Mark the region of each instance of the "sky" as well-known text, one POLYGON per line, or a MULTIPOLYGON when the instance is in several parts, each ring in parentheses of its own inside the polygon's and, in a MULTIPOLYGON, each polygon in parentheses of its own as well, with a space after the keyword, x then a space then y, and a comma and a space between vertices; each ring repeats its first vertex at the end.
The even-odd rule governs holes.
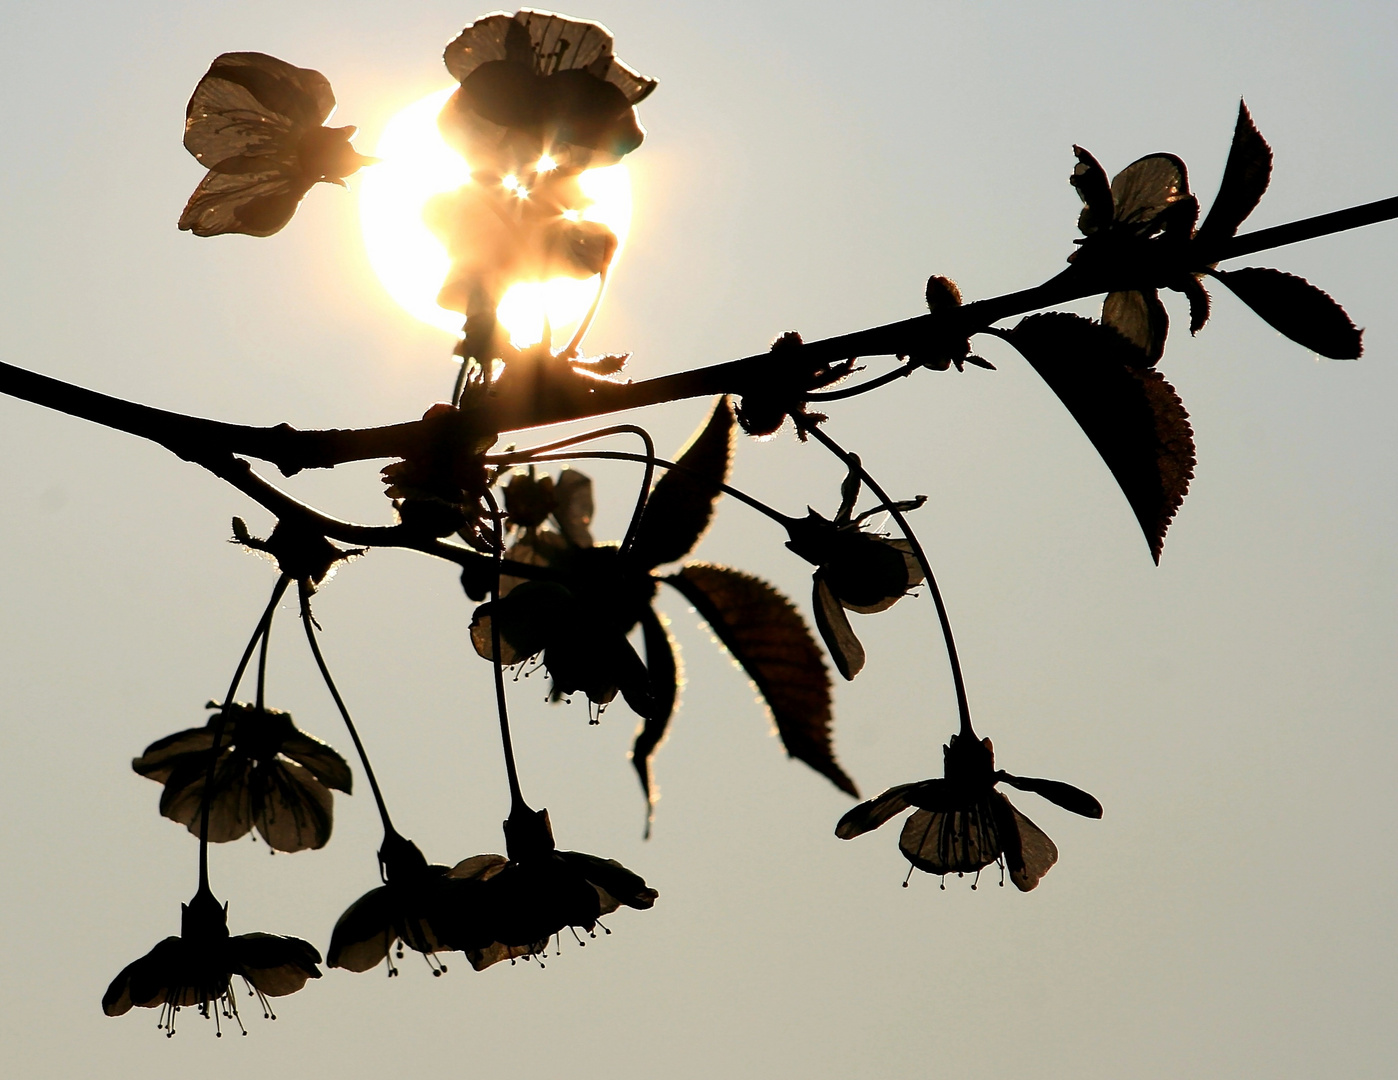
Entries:
MULTIPOLYGON (((1191 412, 1200 463, 1157 568, 1113 479, 1049 389, 1000 341, 982 345, 998 370, 928 373, 830 409, 830 428, 898 496, 929 495, 915 518, 955 622, 977 725, 1007 770, 1079 784, 1105 805, 1102 821, 1078 818, 1025 793, 1013 801, 1057 842, 1061 859, 1033 894, 917 875, 906 890, 893 826, 846 844, 831 831, 851 800, 782 751, 747 683, 676 594, 661 595, 687 665, 685 699, 655 764, 662 795, 651 840, 627 754, 636 719, 619 703, 590 727, 584 705, 547 706, 539 679, 511 688, 517 750, 530 801, 549 808, 560 845, 621 860, 661 892, 653 911, 617 913, 612 935, 546 963, 474 973, 461 958, 441 980, 405 960, 402 978, 330 971, 237 1039, 217 1039, 192 1015, 167 1042, 147 1010, 107 1019, 98 1003, 113 975, 170 933, 195 886, 196 842, 157 812, 158 789, 128 765, 155 738, 204 722, 203 702, 220 695, 273 582, 270 567, 227 542, 234 514, 265 535, 269 515, 212 476, 156 446, 22 402, 0 398, 0 687, 0 921, 14 928, 0 985, 0 1044, 14 1076, 297 1075, 360 1077, 428 1068, 513 1077, 1103 1077, 1388 1076, 1397 1050, 1394 813, 1398 528, 1395 222, 1256 256, 1327 289, 1366 330, 1362 361, 1322 361, 1274 332, 1219 288, 1210 325, 1191 340, 1179 300, 1162 369, 1191 412)), ((1034 285, 1059 271, 1076 235, 1071 145, 1083 144, 1112 172, 1157 150, 1181 155, 1204 202, 1215 192, 1241 97, 1276 153, 1273 186, 1245 230, 1398 194, 1398 8, 1382 3, 784 3, 602 1, 567 13, 607 23, 623 59, 661 84, 640 110, 649 138, 631 159, 636 216, 589 346, 628 353, 636 379, 751 354, 792 328, 811 339, 918 314, 927 275, 950 275, 970 300, 1034 285)), ((449 338, 402 313, 369 270, 351 191, 321 185, 277 237, 195 239, 174 224, 201 171, 180 145, 184 101, 216 54, 260 50, 324 72, 366 150, 395 111, 447 83, 440 50, 479 11, 442 3, 9 3, 0 8, 0 358, 102 391, 188 413, 253 424, 360 427, 414 418, 450 392, 449 338)), ((345 568, 316 600, 326 649, 401 828, 436 862, 497 850, 506 802, 488 672, 467 641, 471 611, 448 565, 382 550, 345 568)), ((836 752, 865 795, 939 773, 956 706, 927 597, 855 621, 871 659, 857 681, 836 686, 836 752)), ((338 913, 376 882, 377 815, 360 783, 323 851, 275 856, 247 840, 214 849, 211 876, 234 930, 298 934, 324 949, 338 913)), ((739 445, 734 481, 790 513, 836 509, 839 468, 789 433, 739 445)), ((809 571, 767 523, 729 499, 697 555, 763 576, 808 609, 809 571)), ((311 733, 349 748, 285 603, 273 638, 268 698, 311 733)), ((285 480, 287 489, 346 519, 389 521, 374 462, 285 480)), ((620 536, 634 491, 634 470, 587 467, 598 484, 598 537, 620 536)), ((662 453, 680 446, 709 405, 689 400, 627 418, 649 426, 662 453)))

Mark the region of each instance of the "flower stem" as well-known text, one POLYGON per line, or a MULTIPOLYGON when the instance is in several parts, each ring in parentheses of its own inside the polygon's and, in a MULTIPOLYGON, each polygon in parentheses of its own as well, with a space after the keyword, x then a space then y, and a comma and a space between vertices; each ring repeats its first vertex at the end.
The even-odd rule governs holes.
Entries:
POLYGON ((608 280, 608 268, 604 268, 599 275, 599 281, 597 290, 588 311, 579 325, 569 344, 561 353, 557 354, 559 359, 566 361, 578 356, 583 338, 589 329, 599 308, 608 280))
POLYGON ((856 457, 846 451, 814 422, 797 418, 800 428, 816 438, 848 467, 856 468, 865 483, 883 502, 912 548, 929 588, 938 616, 952 673, 960 720, 960 733, 964 736, 975 737, 959 658, 948 613, 929 561, 921 544, 901 510, 856 457))
POLYGON ((712 484, 720 490, 786 527, 795 520, 767 504, 743 491, 724 482, 715 480, 700 471, 657 456, 648 457, 632 453, 613 451, 582 451, 584 452, 540 454, 530 459, 535 462, 601 459, 629 461, 650 464, 663 469, 680 471, 700 478, 712 484))
POLYGON ((365 749, 349 712, 339 692, 319 647, 315 631, 315 623, 311 613, 309 599, 311 595, 308 580, 298 582, 301 610, 301 618, 312 653, 323 679, 340 713, 352 740, 374 797, 386 833, 391 834, 395 832, 380 788, 365 749))
POLYGON ((255 648, 267 635, 275 610, 291 581, 284 573, 278 579, 272 591, 271 597, 240 659, 219 712, 214 721, 210 759, 201 800, 199 840, 199 891, 208 891, 208 838, 211 804, 226 717, 255 648))
POLYGON ((265 711, 265 695, 266 669, 268 656, 270 633, 273 621, 269 619, 262 634, 259 651, 256 690, 256 708, 260 712, 265 711))
POLYGON ((637 455, 627 459, 641 461, 646 465, 643 481, 639 490, 636 505, 621 547, 623 553, 629 551, 632 546, 647 503, 657 462, 654 443, 648 431, 637 425, 621 424, 607 427, 525 450, 497 456, 486 455, 487 462, 504 464, 517 462, 522 463, 543 459, 536 457, 541 452, 561 449, 617 434, 635 434, 642 440, 646 449, 646 456, 637 455))
POLYGON ((499 507, 490 491, 486 488, 485 497, 492 513, 496 551, 496 572, 491 591, 491 602, 496 609, 491 618, 492 660, 503 753, 511 799, 511 813, 527 810, 519 783, 509 724, 501 651, 502 644, 497 613, 500 599, 500 579, 503 568, 504 541, 499 507))

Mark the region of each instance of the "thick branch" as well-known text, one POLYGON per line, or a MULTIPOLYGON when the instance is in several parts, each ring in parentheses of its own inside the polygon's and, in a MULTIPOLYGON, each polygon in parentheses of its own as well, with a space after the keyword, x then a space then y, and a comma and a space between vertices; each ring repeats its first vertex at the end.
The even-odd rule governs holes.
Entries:
MULTIPOLYGON (((102 394, 0 362, 0 392, 145 438, 225 475, 209 463, 237 453, 271 462, 285 474, 357 460, 420 456, 462 445, 483 434, 500 433, 689 398, 727 393, 743 395, 783 365, 806 372, 856 356, 907 355, 925 343, 974 334, 1005 318, 1107 291, 1109 284, 1072 266, 1040 286, 972 303, 936 316, 926 315, 805 344, 776 354, 763 353, 716 365, 634 383, 618 383, 575 375, 559 380, 540 379, 525 392, 500 393, 481 407, 383 427, 300 431, 286 424, 264 427, 230 424, 149 407, 102 394)), ((1398 217, 1398 198, 1392 198, 1236 237, 1197 257, 1200 266, 1328 234, 1398 217)), ((356 543, 381 543, 334 533, 325 533, 356 543)), ((394 546, 418 546, 395 533, 394 546)), ((225 478, 243 489, 233 469, 225 478)))

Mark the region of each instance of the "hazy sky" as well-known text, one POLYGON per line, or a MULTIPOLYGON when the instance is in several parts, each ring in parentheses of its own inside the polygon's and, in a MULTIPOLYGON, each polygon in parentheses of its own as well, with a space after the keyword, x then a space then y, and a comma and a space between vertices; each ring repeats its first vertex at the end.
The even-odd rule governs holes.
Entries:
MULTIPOLYGON (((1088 822, 1024 793, 1014 801, 1058 843, 1061 860, 1033 894, 917 875, 906 890, 894 826, 847 844, 831 834, 849 799, 781 751, 747 685, 675 593, 661 597, 681 640, 690 685, 656 765, 663 796, 652 841, 641 841, 642 802, 626 756, 636 719, 620 704, 589 728, 584 706, 547 707, 539 678, 514 689, 518 753, 531 800, 550 809, 561 845, 622 860, 661 891, 653 911, 617 913, 612 936, 536 968, 453 969, 437 980, 410 956, 399 979, 332 971, 238 1038, 218 1040, 191 1014, 167 1043, 147 1010, 108 1020, 98 1005, 109 979, 177 926, 195 883, 196 842, 157 813, 158 789, 128 765, 156 737, 204 722, 273 583, 269 566, 226 543, 233 514, 265 531, 269 516, 230 488, 158 447, 23 403, 0 398, 0 636, 6 723, 0 731, 0 920, 12 928, 0 994, 0 1048, 12 1076, 370 1076, 427 1071, 533 1078, 1389 1076, 1398 1045, 1395 674, 1398 222, 1257 257, 1327 288, 1367 330, 1361 362, 1316 360, 1217 289, 1212 323, 1191 341, 1178 299, 1164 370, 1192 412, 1200 466, 1157 569, 1109 473, 1051 392, 1000 342, 983 346, 1000 370, 929 373, 833 410, 831 426, 897 494, 931 496, 916 516, 957 627, 978 728, 1011 772, 1062 778, 1098 795, 1106 817, 1088 822)), ((632 159, 637 215, 591 346, 632 353, 636 378, 755 352, 788 328, 812 338, 916 314, 927 274, 950 274, 971 299, 1029 286, 1058 271, 1076 233, 1071 144, 1086 145, 1112 172, 1155 150, 1181 154, 1204 201, 1214 194, 1241 95, 1277 154, 1273 184, 1249 228, 1398 194, 1398 8, 1386 3, 646 3, 605 0, 569 13, 609 24, 623 58, 661 83, 641 112, 650 137, 632 159)), ((367 267, 353 194, 321 185, 275 239, 195 239, 174 224, 201 171, 180 145, 184 102, 215 54, 261 50, 325 72, 365 149, 396 110, 447 82, 440 48, 480 11, 445 3, 6 3, 0 9, 0 358, 124 397, 235 422, 353 427, 413 418, 450 389, 449 339, 397 310, 367 267)), ((350 565, 318 599, 326 653, 356 714, 399 825, 437 862, 500 849, 505 796, 487 666, 469 650, 469 605, 448 566, 387 550, 350 565)), ((936 774, 956 715, 929 599, 857 621, 871 660, 857 682, 837 687, 837 752, 865 793, 936 774)), ((361 782, 325 851, 277 857, 247 841, 214 849, 211 873, 234 930, 297 934, 324 947, 338 913, 376 881, 377 817, 361 782)), ((835 509, 838 469, 789 437, 739 446, 736 481, 791 512, 835 509)), ((765 576, 807 606, 810 573, 768 524, 729 500, 699 554, 765 576)), ((269 697, 311 732, 350 749, 286 605, 273 642, 269 697)), ((346 518, 388 520, 374 464, 287 480, 288 488, 346 518)), ((597 468, 600 537, 620 535, 636 474, 597 468)), ((645 415, 663 451, 679 446, 708 406, 695 400, 645 415)))

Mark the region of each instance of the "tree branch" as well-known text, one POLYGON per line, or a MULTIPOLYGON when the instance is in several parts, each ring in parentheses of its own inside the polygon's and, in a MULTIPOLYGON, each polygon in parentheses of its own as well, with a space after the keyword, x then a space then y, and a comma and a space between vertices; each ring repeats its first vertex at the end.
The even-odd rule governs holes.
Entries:
MULTIPOLYGON (((689 398, 729 393, 741 396, 775 377, 800 377, 853 357, 908 354, 938 340, 969 337, 1006 318, 1110 290, 1100 277, 1071 267, 1037 287, 979 301, 936 315, 924 315, 795 347, 638 382, 617 383, 564 370, 563 378, 541 370, 514 380, 481 406, 398 424, 364 429, 297 430, 286 423, 271 427, 230 424, 133 403, 0 362, 0 392, 157 442, 182 458, 202 464, 259 501, 287 502, 301 508, 290 512, 317 514, 252 474, 244 462, 231 465, 235 453, 271 462, 288 476, 307 468, 325 468, 356 460, 422 456, 450 451, 480 437, 689 398)), ((1396 197, 1245 234, 1191 257, 1200 266, 1398 217, 1396 197)), ((379 530, 322 517, 325 534, 348 542, 412 548, 460 561, 451 551, 474 553, 435 541, 446 553, 394 527, 379 530)))

